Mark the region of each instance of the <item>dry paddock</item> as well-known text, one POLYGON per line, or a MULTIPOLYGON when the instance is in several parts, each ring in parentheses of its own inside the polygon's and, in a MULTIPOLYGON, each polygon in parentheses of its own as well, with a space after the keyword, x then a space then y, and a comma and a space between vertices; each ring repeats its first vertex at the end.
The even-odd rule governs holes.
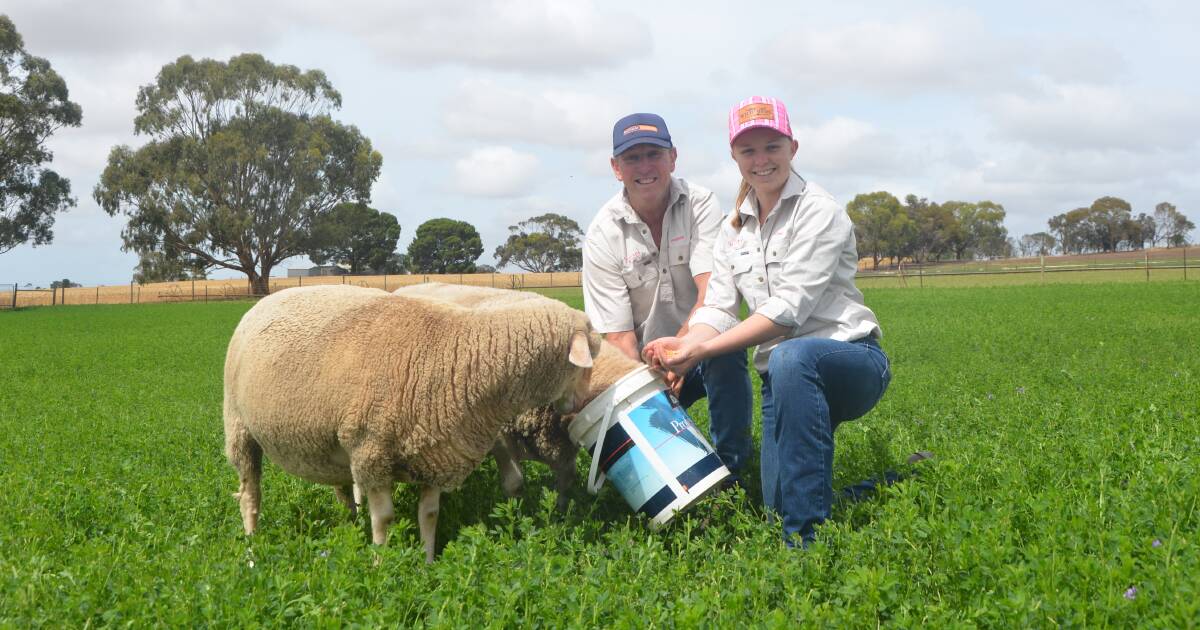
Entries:
MULTIPOLYGON (((81 287, 53 290, 27 290, 7 291, 0 294, 0 308, 38 306, 148 303, 190 301, 211 301, 248 298, 250 294, 248 282, 240 279, 221 279, 155 283, 81 287)), ((360 276, 329 276, 294 278, 270 278, 270 292, 301 286, 345 284, 391 290, 404 286, 429 282, 435 282, 517 289, 529 288, 578 287, 580 283, 580 272, 557 272, 551 273, 507 274, 427 274, 360 276)))

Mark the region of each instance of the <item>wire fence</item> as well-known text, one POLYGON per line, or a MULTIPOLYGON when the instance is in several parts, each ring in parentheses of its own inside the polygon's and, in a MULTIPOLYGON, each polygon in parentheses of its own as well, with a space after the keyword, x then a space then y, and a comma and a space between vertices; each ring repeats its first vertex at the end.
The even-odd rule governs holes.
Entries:
POLYGON ((1193 255, 1190 261, 1188 247, 1062 256, 1045 256, 991 260, 935 262, 920 264, 899 263, 875 269, 869 259, 862 261, 855 280, 863 287, 896 287, 913 288, 953 286, 989 286, 1013 284, 1154 281, 1184 280, 1200 278, 1200 263, 1193 255))
MULTIPOLYGON (((221 280, 194 280, 173 282, 83 287, 35 288, 28 284, 0 284, 0 310, 39 306, 119 304, 139 304, 173 302, 203 302, 259 298, 263 296, 254 294, 245 280, 225 279, 221 280)), ((268 284, 271 293, 294 287, 343 284, 381 289, 391 291, 403 286, 433 282, 511 289, 569 288, 581 286, 581 272, 555 272, 514 274, 495 273, 473 274, 419 274, 358 276, 344 275, 278 278, 272 277, 268 284)))
MULTIPOLYGON (((1200 279, 1200 264, 1186 247, 1099 254, 1004 259, 984 261, 957 261, 916 264, 888 264, 876 269, 869 258, 862 261, 856 280, 861 288, 894 287, 911 288, 962 286, 991 286, 1011 284, 1158 281, 1200 279)), ((126 304, 254 299, 263 296, 253 294, 245 280, 225 279, 157 283, 44 289, 18 283, 0 284, 0 310, 36 306, 126 304)), ((568 288, 581 286, 581 272, 556 272, 552 273, 415 274, 355 276, 349 275, 273 278, 269 282, 269 292, 304 286, 342 284, 391 290, 404 286, 432 282, 512 289, 568 288)))

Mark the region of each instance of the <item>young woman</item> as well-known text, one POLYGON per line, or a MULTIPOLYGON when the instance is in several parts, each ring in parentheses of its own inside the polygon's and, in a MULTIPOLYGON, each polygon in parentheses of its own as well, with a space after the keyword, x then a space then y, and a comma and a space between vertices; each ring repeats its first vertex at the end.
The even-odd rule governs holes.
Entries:
POLYGON ((651 364, 682 375, 701 360, 755 346, 754 364, 762 378, 762 417, 761 474, 764 503, 782 517, 784 537, 789 545, 812 541, 815 526, 831 516, 834 435, 837 424, 862 416, 877 404, 890 382, 889 362, 878 342, 881 327, 853 282, 858 260, 852 224, 843 206, 825 191, 794 172, 791 162, 798 149, 783 102, 767 97, 750 97, 732 108, 729 115, 730 150, 743 179, 735 205, 715 244, 713 269, 703 307, 694 314, 685 337, 659 338, 646 346, 642 355, 651 364), (740 300, 748 304, 750 317, 738 322, 740 300))

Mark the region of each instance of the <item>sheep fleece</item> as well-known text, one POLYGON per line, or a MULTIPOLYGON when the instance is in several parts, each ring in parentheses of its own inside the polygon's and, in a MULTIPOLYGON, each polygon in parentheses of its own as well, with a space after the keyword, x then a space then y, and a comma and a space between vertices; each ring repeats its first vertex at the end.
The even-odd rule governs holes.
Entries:
MULTIPOLYGON (((399 480, 449 488, 457 487, 484 458, 496 440, 500 426, 525 411, 556 399, 579 370, 568 362, 569 342, 574 331, 590 332, 585 315, 551 300, 471 310, 449 304, 411 299, 378 290, 346 286, 319 286, 286 290, 263 299, 245 315, 230 341, 225 368, 225 434, 247 430, 271 460, 292 474, 316 483, 343 486, 356 480, 366 488, 399 480), (350 473, 352 457, 357 479, 350 473)), ((231 462, 243 455, 229 451, 231 462)), ((589 334, 594 350, 599 338, 589 334)))

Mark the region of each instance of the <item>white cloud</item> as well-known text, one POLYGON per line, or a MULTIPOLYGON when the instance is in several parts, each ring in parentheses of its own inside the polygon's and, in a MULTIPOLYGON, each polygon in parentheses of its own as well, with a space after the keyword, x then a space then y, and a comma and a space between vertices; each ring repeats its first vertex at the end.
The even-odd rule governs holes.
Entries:
POLYGON ((419 1, 381 3, 362 0, 331 11, 327 2, 310 2, 307 8, 311 18, 319 18, 318 24, 333 21, 367 45, 385 61, 405 66, 424 66, 430 64, 459 64, 481 68, 555 74, 572 74, 584 69, 612 67, 652 52, 652 37, 648 25, 636 16, 603 10, 591 0, 442 0, 434 3, 419 1))
POLYGON ((1069 149, 1122 150, 1145 153, 1194 147, 1200 135, 1200 103, 1194 98, 1160 90, 1149 93, 1130 87, 1075 85, 1049 86, 1044 93, 1030 96, 1010 94, 998 98, 991 107, 1002 136, 1034 146, 1069 149))
POLYGON ((895 138, 879 130, 872 123, 845 117, 835 117, 819 125, 794 127, 793 131, 799 147, 794 163, 800 167, 822 173, 881 173, 892 172, 910 166, 912 161, 904 158, 904 152, 895 138))
POLYGON ((458 190, 465 195, 487 197, 516 197, 528 193, 540 164, 538 158, 532 154, 522 153, 504 145, 477 149, 467 156, 456 161, 455 166, 458 190))
POLYGON ((1015 78, 1010 74, 1014 59, 1023 57, 1018 47, 989 33, 979 18, 970 14, 931 13, 917 18, 893 21, 864 21, 835 26, 815 20, 775 38, 756 57, 768 63, 769 71, 786 79, 801 80, 821 86, 860 88, 875 92, 910 95, 931 89, 990 89, 999 84, 1008 84, 1015 78))
POLYGON ((76 2, 68 0, 43 0, 16 4, 6 10, 25 39, 28 49, 40 56, 49 56, 54 63, 54 53, 81 54, 90 57, 122 56, 133 53, 150 53, 157 57, 165 57, 158 65, 182 55, 217 49, 229 54, 250 50, 259 50, 275 42, 286 33, 292 16, 284 2, 207 2, 202 5, 179 0, 144 2, 132 0, 114 0, 102 2, 76 2))
POLYGON ((460 84, 446 104, 443 119, 448 131, 455 136, 490 141, 538 143, 553 146, 592 149, 611 145, 611 129, 614 122, 628 111, 628 104, 622 99, 580 92, 555 89, 532 91, 510 84, 501 84, 489 79, 468 79, 460 84))
POLYGON ((282 39, 304 31, 339 32, 365 45, 384 61, 406 67, 453 64, 482 68, 568 75, 584 69, 614 67, 652 52, 654 39, 646 22, 632 15, 614 12, 590 0, 442 0, 434 3, 412 0, 384 3, 362 0, 344 1, 335 8, 323 1, 286 2, 281 0, 189 2, 185 0, 78 2, 66 0, 41 0, 6 9, 27 41, 36 44, 35 54, 84 52, 89 55, 116 56, 135 51, 153 51, 165 61, 182 54, 222 57, 272 47, 282 39))

